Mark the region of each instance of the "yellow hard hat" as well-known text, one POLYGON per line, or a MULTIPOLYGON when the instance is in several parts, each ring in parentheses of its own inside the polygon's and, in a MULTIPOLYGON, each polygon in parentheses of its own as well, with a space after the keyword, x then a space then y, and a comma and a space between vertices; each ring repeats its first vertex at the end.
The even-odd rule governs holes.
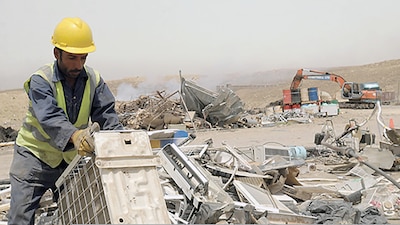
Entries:
POLYGON ((53 34, 52 39, 52 44, 56 47, 61 49, 67 52, 77 54, 83 54, 87 53, 94 52, 96 48, 93 41, 92 34, 91 30, 87 23, 79 18, 64 18, 56 27, 53 34))

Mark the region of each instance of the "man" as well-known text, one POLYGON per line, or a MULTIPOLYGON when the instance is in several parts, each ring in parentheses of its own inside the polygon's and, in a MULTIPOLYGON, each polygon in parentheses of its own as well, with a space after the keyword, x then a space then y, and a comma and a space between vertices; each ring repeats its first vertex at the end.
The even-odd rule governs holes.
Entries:
POLYGON ((16 140, 13 162, 10 169, 11 195, 11 203, 9 214, 9 224, 34 224, 35 216, 35 211, 39 206, 40 199, 48 189, 55 190, 55 182, 76 155, 88 155, 94 153, 94 141, 91 133, 99 129, 108 130, 118 130, 123 128, 114 109, 115 100, 110 90, 96 70, 84 65, 89 52, 96 51, 90 27, 81 18, 64 18, 56 27, 52 36, 53 52, 56 59, 54 63, 43 66, 37 71, 25 82, 24 87, 29 97, 30 102, 27 114, 16 140))

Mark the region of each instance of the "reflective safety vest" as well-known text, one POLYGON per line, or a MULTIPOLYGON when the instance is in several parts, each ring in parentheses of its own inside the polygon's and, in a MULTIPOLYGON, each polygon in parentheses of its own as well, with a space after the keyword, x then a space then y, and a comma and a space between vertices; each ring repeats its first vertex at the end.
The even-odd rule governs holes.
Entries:
MULTIPOLYGON (((58 148, 50 139, 50 137, 44 130, 33 113, 32 103, 30 100, 28 111, 24 120, 23 125, 19 131, 16 141, 16 144, 24 147, 31 151, 35 156, 53 168, 57 167, 61 163, 63 159, 69 164, 77 154, 77 149, 72 149, 64 152, 63 150, 58 148)), ((100 76, 98 72, 89 67, 85 66, 86 73, 89 75, 85 87, 80 109, 77 120, 74 124, 75 128, 82 129, 88 126, 92 102, 96 88, 100 80, 100 76)), ((52 79, 54 75, 54 63, 43 66, 33 74, 35 75, 39 75, 45 79, 49 83, 51 87, 58 106, 63 109, 67 115, 66 103, 65 100, 63 87, 61 81, 53 82, 52 79)), ((24 84, 24 89, 28 94, 31 78, 29 78, 24 84)))

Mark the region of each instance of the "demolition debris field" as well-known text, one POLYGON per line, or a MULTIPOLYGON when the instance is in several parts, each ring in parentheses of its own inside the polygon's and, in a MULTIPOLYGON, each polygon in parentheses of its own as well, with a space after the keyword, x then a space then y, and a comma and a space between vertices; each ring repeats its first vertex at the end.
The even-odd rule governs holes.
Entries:
MULTIPOLYGON (((126 101, 117 101, 116 110, 123 125, 128 129, 147 129, 151 131, 167 128, 186 128, 189 132, 191 141, 187 153, 200 160, 195 163, 185 157, 175 145, 167 145, 158 153, 164 171, 157 175, 163 180, 167 178, 162 186, 166 190, 164 194, 171 220, 192 223, 212 223, 231 222, 240 224, 276 222, 321 223, 316 221, 348 223, 352 221, 356 224, 373 220, 377 223, 395 222, 400 219, 398 195, 400 163, 386 147, 373 147, 385 140, 383 129, 388 126, 400 127, 400 107, 397 96, 389 105, 380 105, 374 109, 339 109, 335 107, 330 117, 318 111, 282 110, 274 104, 283 97, 281 92, 288 89, 296 69, 280 81, 272 82, 274 74, 263 76, 258 73, 248 79, 244 75, 241 80, 252 81, 247 84, 241 82, 235 83, 238 77, 231 77, 230 83, 220 84, 219 95, 209 104, 208 100, 215 94, 195 84, 197 77, 190 82, 191 76, 163 78, 171 82, 181 80, 181 91, 158 89, 126 101), (350 137, 344 132, 351 119, 362 125, 360 129, 350 129, 350 137), (188 116, 193 114, 186 109, 196 110, 196 114, 206 114, 208 121, 198 115, 187 121, 188 116), (355 161, 367 166, 381 176, 374 176, 355 161), (208 106, 200 111, 191 106, 202 103, 208 106), (244 213, 242 203, 254 207, 244 213), (339 146, 353 146, 350 148, 341 148, 330 144, 333 139, 339 146), (199 194, 204 195, 196 200, 188 201, 199 194), (235 157, 227 157, 226 150, 235 157), (178 207, 185 210, 176 214, 178 207), (186 178, 194 180, 187 184, 186 178), (363 179, 354 179, 353 174, 363 179), (235 91, 226 90, 225 85, 235 91), (183 197, 175 195, 181 191, 183 197), (332 207, 341 209, 337 213, 332 207), (232 169, 236 159, 238 164, 232 169), (346 216, 342 213, 343 205, 346 216)), ((7 132, 11 130, 13 134, 20 128, 29 102, 23 89, 0 91, 1 106, 0 111, 0 139, 0 183, 7 183, 13 152, 13 144, 7 132)), ((363 66, 328 69, 314 69, 342 75, 348 81, 360 83, 378 81, 383 91, 389 91, 398 95, 400 60, 392 60, 363 66)), ((136 90, 145 89, 146 79, 139 77, 132 77, 127 79, 107 81, 117 100, 122 86, 131 85, 136 90)), ((302 88, 316 87, 334 97, 339 90, 337 83, 322 80, 302 83, 302 88)), ((130 151, 147 148, 149 155, 157 151, 154 140, 150 141, 152 149, 139 137, 140 142, 128 147, 130 151)), ((398 136, 391 130, 385 134, 390 137, 393 149, 398 156, 398 136)), ((44 222, 56 219, 51 208, 48 213, 36 218, 44 222)), ((96 136, 99 140, 96 152, 101 159, 104 146, 109 151, 110 146, 101 144, 101 136, 96 136)), ((58 208, 60 215, 70 215, 62 213, 74 207, 61 205, 69 201, 60 200, 58 208)), ((6 216, 9 199, 0 199, 3 208, 2 213, 6 216)), ((142 183, 128 199, 145 189, 142 183)), ((113 188, 126 188, 132 185, 116 185, 112 182, 113 188)), ((155 192, 148 192, 149 199, 157 199, 155 192)), ((116 216, 113 220, 123 222, 125 217, 116 216)), ((64 188, 70 185, 81 187, 65 181, 64 188)), ((135 183, 131 175, 126 175, 130 182, 135 183)), ((283 76, 281 70, 274 77, 283 76)), ((152 134, 141 133, 142 138, 152 134)), ((142 203, 128 200, 134 205, 142 203)), ((113 149, 123 149, 122 145, 113 149)), ((112 183, 102 182, 103 186, 112 183)), ((122 179, 119 175, 113 178, 122 179)), ((136 161, 131 162, 136 167, 136 161)))
MULTIPOLYGON (((294 146, 313 146, 314 135, 320 132, 324 124, 327 120, 332 120, 335 130, 338 135, 342 132, 346 123, 353 118, 360 122, 369 116, 372 110, 361 110, 341 109, 338 116, 331 117, 313 118, 312 123, 303 124, 292 122, 271 127, 246 128, 234 129, 215 129, 199 130, 193 144, 202 143, 211 137, 215 146, 221 145, 224 142, 232 146, 243 147, 255 145, 261 145, 265 143, 275 143, 279 145, 294 146)), ((400 60, 391 60, 382 62, 360 66, 344 67, 340 67, 324 70, 344 76, 348 81, 361 82, 367 82, 378 81, 384 91, 394 91, 398 93, 399 86, 400 60)), ((234 91, 241 99, 245 105, 245 109, 258 108, 264 108, 271 102, 275 101, 282 97, 282 89, 288 89, 292 78, 297 70, 293 70, 292 74, 288 74, 287 79, 274 83, 267 83, 267 88, 243 88, 234 91)), ((16 90, 0 91, 0 99, 2 106, 0 109, 0 125, 4 127, 10 127, 17 130, 20 126, 23 118, 27 109, 27 96, 21 88, 16 90)), ((394 103, 388 106, 383 106, 382 111, 382 121, 389 125, 389 120, 392 118, 396 127, 400 126, 400 106, 394 103)), ((8 167, 11 162, 12 146, 0 147, 0 156, 2 163, 0 170, 1 179, 7 178, 8 174, 8 167)), ((339 89, 338 85, 333 82, 321 81, 310 81, 303 82, 302 87, 318 87, 322 90, 329 92, 333 97, 339 89)), ((143 78, 131 78, 123 80, 109 81, 108 83, 112 91, 116 94, 117 87, 122 83, 129 83, 134 86, 139 82, 143 81, 143 78)), ((376 141, 380 141, 380 131, 374 116, 367 125, 373 133, 377 134, 376 141)), ((263 83, 267 78, 262 78, 263 83)))

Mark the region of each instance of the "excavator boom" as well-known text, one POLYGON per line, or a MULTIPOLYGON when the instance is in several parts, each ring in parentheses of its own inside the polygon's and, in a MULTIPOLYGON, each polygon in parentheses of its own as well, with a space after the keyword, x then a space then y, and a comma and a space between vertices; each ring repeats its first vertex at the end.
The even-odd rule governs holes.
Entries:
POLYGON ((340 88, 344 87, 343 86, 346 82, 344 78, 339 75, 333 73, 327 72, 323 72, 315 70, 305 69, 299 69, 296 74, 292 81, 290 89, 294 90, 298 89, 303 79, 314 80, 329 80, 335 82, 339 84, 340 88), (305 74, 306 72, 309 73, 314 73, 312 74, 305 74))

